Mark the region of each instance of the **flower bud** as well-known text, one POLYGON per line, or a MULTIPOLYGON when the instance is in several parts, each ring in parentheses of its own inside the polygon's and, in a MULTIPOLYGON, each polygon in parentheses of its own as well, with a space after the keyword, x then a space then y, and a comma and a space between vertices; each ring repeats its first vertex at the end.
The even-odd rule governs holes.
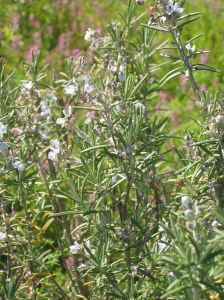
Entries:
POLYGON ((217 229, 219 225, 218 221, 216 220, 215 219, 212 223, 212 225, 213 229, 217 229))
POLYGON ((218 127, 223 128, 224 128, 224 116, 223 115, 219 115, 215 118, 215 122, 218 127))
POLYGON ((187 218, 191 218, 193 214, 192 210, 188 209, 184 212, 184 213, 187 218))
POLYGON ((181 201, 182 205, 187 209, 188 209, 190 204, 191 200, 188 196, 182 196, 181 201))
POLYGON ((136 0, 136 4, 140 5, 144 5, 144 0, 136 0))

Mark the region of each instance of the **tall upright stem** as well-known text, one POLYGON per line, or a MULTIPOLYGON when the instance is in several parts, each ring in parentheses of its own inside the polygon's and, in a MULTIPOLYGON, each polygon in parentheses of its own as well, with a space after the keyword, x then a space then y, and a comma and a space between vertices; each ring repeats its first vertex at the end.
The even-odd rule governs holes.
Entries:
POLYGON ((6 233, 7 249, 7 278, 9 279, 11 277, 12 267, 12 248, 10 239, 9 235, 10 233, 10 226, 8 222, 7 215, 6 207, 3 196, 0 198, 0 202, 2 211, 3 224, 4 223, 6 233))
MULTIPOLYGON (((28 249, 28 263, 29 269, 33 278, 35 278, 35 267, 36 263, 33 251, 32 240, 33 242, 32 231, 30 227, 31 221, 28 209, 27 200, 26 196, 24 192, 24 187, 21 178, 21 176, 18 172, 17 176, 19 184, 20 197, 22 205, 24 210, 24 214, 26 226, 25 230, 27 242, 28 244, 27 251, 28 249)), ((36 284, 36 280, 34 279, 32 279, 33 299, 37 299, 37 293, 36 284)))

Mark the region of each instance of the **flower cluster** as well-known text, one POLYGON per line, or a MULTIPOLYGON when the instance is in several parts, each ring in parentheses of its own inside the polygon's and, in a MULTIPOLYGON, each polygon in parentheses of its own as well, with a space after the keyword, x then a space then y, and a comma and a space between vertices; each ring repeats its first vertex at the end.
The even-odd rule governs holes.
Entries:
POLYGON ((192 217, 192 210, 190 208, 191 203, 191 199, 187 196, 182 196, 181 201, 181 203, 185 209, 185 216, 189 218, 192 217))

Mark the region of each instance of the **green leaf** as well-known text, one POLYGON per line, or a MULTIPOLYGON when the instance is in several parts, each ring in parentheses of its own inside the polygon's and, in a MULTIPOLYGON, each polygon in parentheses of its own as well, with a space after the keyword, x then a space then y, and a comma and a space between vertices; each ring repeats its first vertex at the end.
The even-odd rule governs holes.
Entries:
POLYGON ((110 144, 104 144, 106 145, 102 145, 90 147, 85 149, 80 152, 82 154, 86 152, 88 152, 94 150, 105 148, 107 148, 111 146, 110 144))
POLYGON ((80 211, 68 211, 57 213, 52 214, 51 217, 56 217, 70 215, 81 215, 85 216, 91 214, 101 213, 103 212, 107 212, 110 210, 96 210, 92 209, 94 210, 80 211))
POLYGON ((209 71, 213 72, 220 73, 220 71, 213 67, 208 65, 202 64, 195 64, 197 65, 193 65, 193 70, 198 70, 209 71))
POLYGON ((170 31, 160 26, 153 25, 141 24, 142 26, 148 28, 158 31, 164 32, 168 32, 170 31))
POLYGON ((131 92, 129 97, 131 98, 139 88, 144 81, 149 75, 150 74, 147 74, 143 76, 143 77, 134 88, 131 92))
POLYGON ((179 29, 186 25, 191 23, 199 19, 201 17, 197 17, 193 18, 189 20, 187 20, 178 24, 175 28, 175 29, 179 29))
POLYGON ((179 292, 184 290, 191 287, 188 285, 183 285, 185 286, 181 286, 171 290, 167 292, 163 295, 162 294, 161 299, 167 299, 167 297, 172 295, 176 294, 180 295, 179 292))
POLYGON ((177 19, 177 21, 179 21, 185 19, 189 17, 198 16, 196 15, 200 15, 203 13, 201 12, 193 12, 195 13, 190 13, 182 16, 177 19))
POLYGON ((180 67, 176 68, 167 73, 160 81, 161 85, 159 86, 161 87, 166 83, 173 78, 174 78, 183 74, 184 74, 184 73, 183 67, 180 67), (183 71, 179 71, 182 70, 183 70, 183 71))

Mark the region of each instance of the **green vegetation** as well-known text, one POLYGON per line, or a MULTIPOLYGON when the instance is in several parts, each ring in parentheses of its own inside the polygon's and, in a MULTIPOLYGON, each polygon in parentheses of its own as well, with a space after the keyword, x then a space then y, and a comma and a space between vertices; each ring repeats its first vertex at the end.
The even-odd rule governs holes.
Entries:
POLYGON ((224 138, 224 107, 222 91, 223 71, 222 30, 222 16, 224 5, 221 1, 133 1, 62 1, 14 1, 3 3, 0 15, 2 38, 2 57, 0 61, 0 213, 0 298, 5 300, 22 299, 43 300, 52 299, 127 300, 133 299, 201 300, 215 300, 224 299, 224 138))

